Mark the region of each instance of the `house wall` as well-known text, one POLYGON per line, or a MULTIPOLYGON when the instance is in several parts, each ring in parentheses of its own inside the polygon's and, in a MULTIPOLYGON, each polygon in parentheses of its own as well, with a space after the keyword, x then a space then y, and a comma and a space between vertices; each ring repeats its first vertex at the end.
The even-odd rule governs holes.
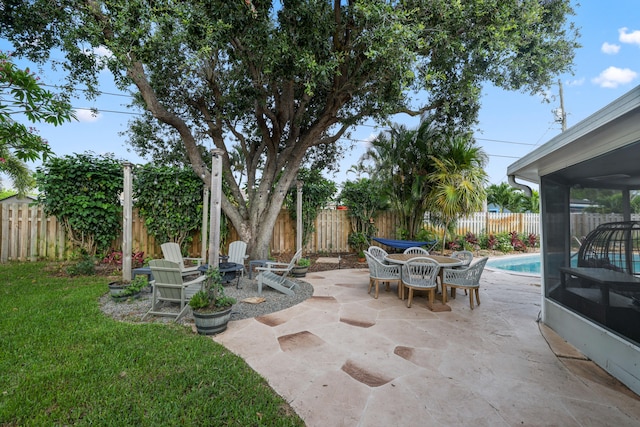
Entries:
POLYGON ((640 394, 640 347, 615 335, 547 298, 543 299, 543 322, 585 355, 628 387, 637 394, 640 394))

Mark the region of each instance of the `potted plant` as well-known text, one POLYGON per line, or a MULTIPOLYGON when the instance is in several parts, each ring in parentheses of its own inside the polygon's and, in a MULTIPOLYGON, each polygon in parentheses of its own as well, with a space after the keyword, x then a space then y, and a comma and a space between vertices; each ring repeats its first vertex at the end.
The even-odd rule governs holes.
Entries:
POLYGON ((351 247, 353 249, 357 252, 358 259, 364 261, 364 251, 368 248, 369 244, 369 240, 364 232, 351 232, 348 237, 348 243, 351 247))
POLYGON ((311 262, 309 258, 300 258, 292 269, 291 274, 294 277, 305 277, 309 267, 311 264, 311 262))
POLYGON ((202 285, 202 289, 195 293, 190 300, 189 304, 192 310, 196 328, 199 334, 206 335, 216 334, 225 331, 231 315, 232 306, 237 302, 234 298, 225 295, 224 288, 222 284, 222 275, 217 267, 210 267, 205 274, 207 278, 202 285))
POLYGON ((128 299, 129 298, 138 298, 142 289, 148 285, 146 277, 142 276, 136 276, 132 282, 128 284, 120 282, 113 282, 109 283, 109 287, 111 296, 115 301, 120 302, 128 299))

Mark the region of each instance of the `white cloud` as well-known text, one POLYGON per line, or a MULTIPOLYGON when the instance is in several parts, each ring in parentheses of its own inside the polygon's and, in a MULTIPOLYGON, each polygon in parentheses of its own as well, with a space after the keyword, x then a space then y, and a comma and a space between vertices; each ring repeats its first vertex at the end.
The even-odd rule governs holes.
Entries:
POLYGON ((566 85, 571 87, 576 86, 582 86, 585 82, 585 78, 581 78, 579 79, 575 79, 566 81, 566 85))
POLYGON ((364 141, 360 141, 359 143, 362 148, 367 149, 371 148, 372 144, 371 144, 379 135, 379 133, 371 133, 364 141))
POLYGON ((612 66, 601 72, 599 76, 591 80, 593 83, 605 88, 615 88, 622 84, 626 84, 632 81, 637 77, 638 73, 628 68, 623 69, 612 66))
POLYGON ((635 30, 629 33, 628 28, 624 27, 619 29, 619 41, 623 43, 635 44, 640 45, 640 30, 635 30))
POLYGON ((85 49, 83 53, 87 56, 91 56, 94 60, 97 65, 103 72, 107 71, 107 61, 113 57, 113 53, 106 47, 101 45, 101 46, 89 49, 85 49))
POLYGON ((606 54, 617 54, 621 48, 620 45, 613 44, 607 43, 609 42, 604 42, 601 47, 601 51, 606 54))
POLYGON ((98 112, 92 110, 86 109, 78 109, 74 111, 77 118, 79 122, 94 122, 100 119, 102 115, 98 112))
POLYGON ((111 51, 107 48, 104 46, 100 46, 96 48, 93 48, 93 53, 98 56, 105 57, 112 57, 113 55, 111 51))

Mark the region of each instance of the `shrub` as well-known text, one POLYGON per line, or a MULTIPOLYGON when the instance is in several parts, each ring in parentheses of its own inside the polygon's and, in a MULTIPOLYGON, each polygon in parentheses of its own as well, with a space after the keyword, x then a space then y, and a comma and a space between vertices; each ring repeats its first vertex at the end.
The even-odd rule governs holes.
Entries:
POLYGON ((95 258, 86 253, 81 255, 81 259, 76 263, 70 266, 66 269, 67 273, 71 276, 77 276, 81 275, 86 276, 95 275, 95 258))
POLYGON ((497 250, 504 253, 512 252, 513 248, 510 235, 506 233, 500 233, 495 236, 495 243, 493 249, 497 250))
POLYGON ((448 249, 455 251, 459 250, 461 248, 460 244, 457 241, 453 240, 455 241, 450 241, 447 245, 448 249))
POLYGON ((523 241, 521 240, 516 231, 513 231, 509 233, 511 246, 512 246, 513 250, 520 251, 525 251, 526 247, 523 241))
POLYGON ((311 262, 309 258, 301 258, 297 261, 297 265, 300 267, 309 267, 311 264, 311 262))
POLYGON ((464 237, 465 242, 474 247, 477 247, 479 244, 478 238, 476 237, 474 233, 468 231, 464 237))
POLYGON ((353 232, 348 235, 348 243, 351 248, 359 254, 365 250, 369 245, 369 240, 366 234, 362 232, 353 232))
MULTIPOLYGON (((102 260, 103 264, 111 265, 119 267, 123 266, 122 265, 122 251, 111 250, 102 260)), ((132 267, 135 268, 142 267, 145 260, 143 251, 134 251, 132 254, 132 267)))

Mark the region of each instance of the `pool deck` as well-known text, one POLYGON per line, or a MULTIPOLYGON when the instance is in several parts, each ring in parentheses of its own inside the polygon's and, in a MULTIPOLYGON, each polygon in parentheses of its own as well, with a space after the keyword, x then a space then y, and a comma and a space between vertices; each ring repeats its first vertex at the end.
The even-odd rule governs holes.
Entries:
MULTIPOLYGON (((541 302, 539 278, 488 270, 483 273, 480 291, 481 304, 472 311, 463 292, 447 303, 452 311, 428 310, 424 296, 416 298, 411 308, 397 298, 395 290, 381 291, 378 300, 367 293, 369 274, 366 268, 309 273, 304 280, 315 286, 313 297, 291 308, 261 317, 230 322, 227 331, 212 338, 242 358, 265 379, 275 391, 286 399, 308 426, 523 426, 640 426, 640 398, 586 358, 538 320, 541 302)), ((438 300, 434 308, 444 308, 438 300)))

